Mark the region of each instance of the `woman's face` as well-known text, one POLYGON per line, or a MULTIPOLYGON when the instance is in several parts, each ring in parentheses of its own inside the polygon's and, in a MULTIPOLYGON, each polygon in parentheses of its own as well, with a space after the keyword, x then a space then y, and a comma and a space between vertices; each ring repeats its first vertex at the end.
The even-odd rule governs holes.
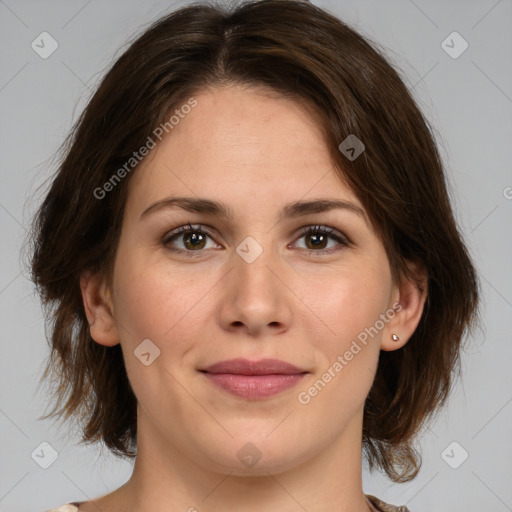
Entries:
POLYGON ((361 434, 363 405, 372 384, 381 348, 389 350, 400 290, 394 286, 386 253, 354 194, 338 179, 319 129, 305 110, 292 100, 271 98, 257 90, 237 86, 207 90, 195 96, 196 104, 138 167, 131 179, 114 271, 111 310, 115 323, 108 336, 96 333, 95 340, 106 345, 120 339, 129 379, 139 402, 139 433, 159 446, 158 450, 183 457, 208 469, 239 474, 258 474, 290 468, 345 442, 349 432, 352 440, 361 434), (249 364, 265 359, 278 360, 298 368, 286 371, 280 366, 249 364), (217 374, 203 370, 224 360, 228 362, 217 374), (327 208, 318 201, 338 201, 342 207, 327 208), (168 203, 162 201, 184 197, 189 201, 168 203), (228 361, 243 358, 241 366, 228 361))

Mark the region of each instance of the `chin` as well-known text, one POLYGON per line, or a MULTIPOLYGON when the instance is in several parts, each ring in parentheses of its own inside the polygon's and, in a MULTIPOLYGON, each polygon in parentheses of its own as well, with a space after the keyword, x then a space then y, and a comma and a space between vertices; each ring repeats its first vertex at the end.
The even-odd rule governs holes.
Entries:
POLYGON ((212 470, 220 473, 246 477, 253 477, 266 476, 287 471, 306 461, 311 455, 308 450, 304 450, 304 444, 295 443, 290 439, 286 439, 282 436, 277 436, 273 439, 265 439, 265 436, 251 436, 247 434, 243 436, 237 436, 233 439, 226 439, 224 443, 220 443, 215 446, 205 446, 202 455, 208 458, 207 465, 212 470), (296 446, 302 447, 299 451, 296 446))

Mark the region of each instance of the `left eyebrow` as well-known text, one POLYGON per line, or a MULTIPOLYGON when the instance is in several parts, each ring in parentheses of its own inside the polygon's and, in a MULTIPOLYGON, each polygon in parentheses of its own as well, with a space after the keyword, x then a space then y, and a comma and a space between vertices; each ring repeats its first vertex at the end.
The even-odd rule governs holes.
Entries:
MULTIPOLYGON (((190 212, 214 215, 226 220, 232 219, 233 215, 231 210, 226 204, 204 198, 177 196, 171 196, 155 202, 142 212, 140 219, 145 217, 152 213, 165 209, 171 208, 176 206, 190 212)), ((343 209, 353 213, 359 216, 368 223, 366 214, 362 208, 348 201, 327 198, 307 201, 298 201, 290 203, 284 206, 281 212, 281 217, 284 219, 293 218, 327 211, 335 209, 343 209)))

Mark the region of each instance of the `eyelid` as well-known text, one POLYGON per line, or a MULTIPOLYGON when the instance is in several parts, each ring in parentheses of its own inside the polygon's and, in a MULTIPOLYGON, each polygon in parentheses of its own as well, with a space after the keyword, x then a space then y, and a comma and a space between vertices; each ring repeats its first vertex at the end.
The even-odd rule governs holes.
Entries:
POLYGON ((168 243, 171 239, 183 233, 186 233, 190 231, 194 232, 198 232, 208 236, 213 240, 219 245, 215 240, 214 230, 209 230, 211 229, 203 224, 191 224, 190 222, 185 225, 183 225, 173 229, 165 234, 162 240, 164 244, 168 243))
POLYGON ((341 232, 330 226, 326 225, 309 225, 302 229, 291 245, 294 245, 305 236, 311 234, 323 234, 336 241, 337 246, 325 249, 319 249, 317 250, 313 249, 301 248, 301 252, 307 254, 307 256, 312 256, 317 257, 325 255, 331 255, 353 245, 352 244, 351 240, 341 232))
POLYGON ((338 239, 347 245, 351 244, 351 241, 348 236, 336 229, 328 225, 309 225, 301 230, 299 238, 305 235, 315 233, 322 233, 338 239))

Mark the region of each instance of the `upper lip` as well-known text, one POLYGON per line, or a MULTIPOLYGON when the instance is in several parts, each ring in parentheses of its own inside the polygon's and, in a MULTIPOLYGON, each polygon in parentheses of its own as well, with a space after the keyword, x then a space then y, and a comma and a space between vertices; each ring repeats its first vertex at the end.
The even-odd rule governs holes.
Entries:
POLYGON ((307 373, 306 370, 301 369, 287 362, 275 359, 262 359, 257 361, 239 358, 229 360, 221 361, 200 370, 200 371, 215 374, 259 375, 282 374, 288 375, 295 374, 307 373))

